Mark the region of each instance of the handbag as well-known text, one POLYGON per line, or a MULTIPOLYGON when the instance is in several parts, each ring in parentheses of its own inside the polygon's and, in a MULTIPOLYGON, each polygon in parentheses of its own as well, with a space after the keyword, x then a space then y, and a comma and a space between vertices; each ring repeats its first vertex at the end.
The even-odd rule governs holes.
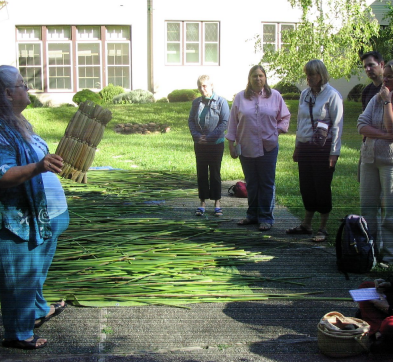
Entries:
POLYGON ((310 100, 309 104, 309 108, 310 116, 312 124, 313 132, 312 143, 317 146, 322 147, 325 145, 329 130, 329 126, 325 123, 321 121, 317 120, 317 124, 315 126, 315 121, 314 121, 312 112, 312 108, 315 102, 313 102, 310 100))
POLYGON ((241 181, 240 181, 233 185, 228 189, 228 193, 230 196, 234 196, 240 198, 247 198, 247 194, 246 183, 241 181))
POLYGON ((368 334, 370 327, 368 323, 360 319, 351 317, 346 317, 338 312, 334 311, 328 313, 323 316, 318 324, 318 346, 320 351, 324 354, 331 357, 345 357, 354 356, 364 352, 368 352, 370 343, 368 334))

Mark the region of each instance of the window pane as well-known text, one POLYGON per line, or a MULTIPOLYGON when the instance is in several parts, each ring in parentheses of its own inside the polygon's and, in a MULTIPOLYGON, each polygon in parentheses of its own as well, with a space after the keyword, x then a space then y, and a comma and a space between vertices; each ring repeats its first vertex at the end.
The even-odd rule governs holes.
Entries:
POLYGON ((205 62, 214 63, 218 63, 218 44, 216 43, 207 43, 209 44, 205 44, 205 62))
POLYGON ((270 51, 272 52, 276 50, 275 45, 273 44, 264 44, 263 47, 263 51, 270 51))
POLYGON ((110 65, 129 65, 130 63, 129 50, 129 45, 124 43, 108 43, 107 46, 107 64, 110 65))
POLYGON ((48 46, 48 64, 51 65, 71 65, 70 47, 70 43, 49 43, 48 46))
POLYGON ((170 63, 180 63, 180 43, 168 43, 167 46, 167 62, 170 63))
POLYGON ((79 78, 78 85, 80 89, 99 89, 101 88, 100 67, 79 67, 79 78))
POLYGON ((217 42, 218 40, 218 23, 206 23, 205 26, 205 41, 212 42, 217 42))
POLYGON ((180 23, 167 23, 167 41, 180 41, 180 23))
POLYGON ((108 67, 108 84, 110 83, 116 86, 122 86, 123 88, 130 89, 130 71, 129 67, 108 67))
POLYGON ((41 43, 19 43, 18 46, 18 58, 19 70, 21 74, 31 89, 39 90, 43 90, 42 83, 42 70, 41 47, 41 43))
POLYGON ((17 28, 17 39, 20 40, 40 40, 42 39, 41 32, 41 27, 26 27, 22 28, 17 28))
POLYGON ((186 23, 186 41, 190 41, 197 42, 199 41, 199 24, 197 23, 186 23))
POLYGON ((186 45, 186 63, 199 63, 199 44, 190 43, 186 45))
POLYGON ((48 40, 52 40, 61 39, 67 40, 71 39, 71 28, 68 26, 64 27, 48 27, 47 30, 48 36, 48 40))
POLYGON ((49 89, 62 89, 67 90, 71 89, 71 67, 50 67, 49 70, 49 89))
POLYGON ((263 42, 275 42, 276 40, 276 28, 275 24, 264 24, 263 27, 263 42))
POLYGON ((128 26, 107 26, 106 29, 106 38, 109 40, 130 40, 130 27, 128 26))
POLYGON ((98 26, 78 26, 77 29, 77 39, 80 40, 98 40, 101 38, 100 35, 100 27, 98 26))
POLYGON ((78 65, 100 65, 100 44, 94 43, 79 43, 78 46, 78 65))
POLYGON ((43 89, 42 84, 42 72, 41 67, 37 68, 38 67, 20 67, 19 70, 20 73, 28 85, 30 89, 38 90, 42 90, 43 89))
POLYGON ((294 25, 290 24, 283 24, 285 25, 281 25, 281 31, 289 31, 294 30, 294 25))
POLYGON ((19 64, 22 65, 41 66, 41 44, 33 43, 35 44, 31 43, 25 44, 22 43, 18 45, 19 49, 19 64))

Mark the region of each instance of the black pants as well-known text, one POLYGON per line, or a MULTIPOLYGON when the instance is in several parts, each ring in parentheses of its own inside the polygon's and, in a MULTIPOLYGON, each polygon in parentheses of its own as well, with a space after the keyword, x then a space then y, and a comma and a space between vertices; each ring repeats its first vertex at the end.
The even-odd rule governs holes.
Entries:
POLYGON ((221 199, 221 177, 220 173, 221 167, 221 163, 224 150, 224 142, 218 144, 210 145, 194 143, 194 147, 196 158, 198 193, 200 199, 204 200, 206 199, 217 200, 221 199))
POLYGON ((323 148, 319 148, 314 145, 306 143, 298 143, 298 163, 300 190, 305 209, 310 212, 318 212, 324 214, 329 213, 332 208, 332 202, 331 183, 333 178, 333 174, 335 169, 329 166, 329 159, 331 144, 331 142, 327 142, 323 148))

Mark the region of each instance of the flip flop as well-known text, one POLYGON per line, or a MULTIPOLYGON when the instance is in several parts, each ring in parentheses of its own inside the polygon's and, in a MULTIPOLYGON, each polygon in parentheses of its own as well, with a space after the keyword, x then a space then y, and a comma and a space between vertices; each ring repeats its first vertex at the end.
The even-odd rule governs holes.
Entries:
POLYGON ((222 208, 215 208, 214 215, 217 216, 223 216, 223 212, 222 208))
POLYGON ((46 317, 42 317, 35 320, 35 324, 34 327, 35 329, 41 327, 44 323, 49 321, 52 318, 59 315, 61 313, 62 313, 67 306, 67 305, 65 302, 63 307, 61 304, 61 301, 54 304, 50 304, 54 306, 54 313, 53 313, 46 317))
POLYGON ((238 222, 237 221, 237 225, 244 226, 246 225, 257 224, 257 221, 255 220, 251 220, 247 218, 243 219, 238 222))
POLYGON ((195 216, 203 216, 205 212, 205 208, 199 207, 198 207, 195 212, 195 216))
POLYGON ((257 228, 261 231, 267 231, 271 229, 272 226, 273 225, 266 222, 263 222, 259 224, 259 228, 257 228))
POLYGON ((311 235, 312 233, 312 229, 308 229, 301 224, 302 225, 296 226, 298 227, 291 228, 286 230, 286 234, 291 234, 295 235, 306 234, 311 235))
POLYGON ((328 234, 326 230, 319 229, 317 233, 313 236, 312 241, 315 242, 325 242, 327 240, 328 234))
POLYGON ((48 343, 46 342, 38 346, 36 346, 37 341, 41 338, 39 336, 34 334, 33 338, 34 339, 30 341, 18 340, 6 340, 6 339, 2 341, 2 345, 3 347, 12 348, 16 348, 28 350, 37 349, 45 347, 48 343))

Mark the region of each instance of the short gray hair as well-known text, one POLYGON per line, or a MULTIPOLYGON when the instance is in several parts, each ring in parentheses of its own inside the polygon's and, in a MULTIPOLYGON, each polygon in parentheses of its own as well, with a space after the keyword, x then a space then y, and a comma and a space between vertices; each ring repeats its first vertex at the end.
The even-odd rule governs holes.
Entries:
POLYGON ((213 82, 210 77, 209 75, 202 75, 198 77, 198 78, 197 82, 198 88, 201 83, 206 81, 210 82, 210 83, 213 87, 213 82))
POLYGON ((321 85, 325 85, 329 80, 329 74, 326 67, 322 61, 317 59, 313 59, 306 63, 304 67, 304 72, 306 73, 315 74, 319 74, 321 77, 321 85))

